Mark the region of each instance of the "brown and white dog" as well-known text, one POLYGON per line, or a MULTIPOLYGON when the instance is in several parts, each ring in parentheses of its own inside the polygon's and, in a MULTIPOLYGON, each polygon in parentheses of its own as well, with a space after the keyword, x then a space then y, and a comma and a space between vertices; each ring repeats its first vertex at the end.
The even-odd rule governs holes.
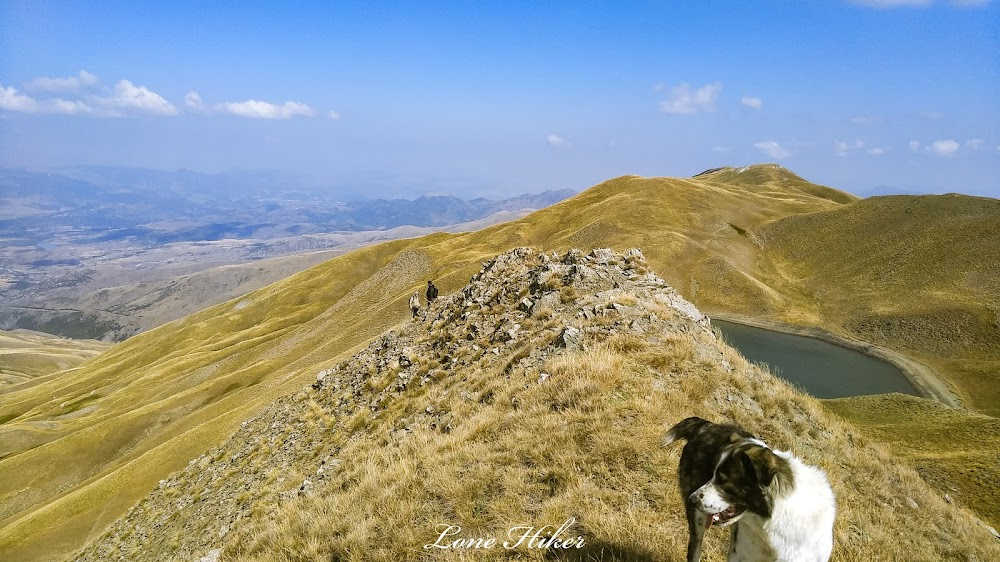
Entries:
POLYGON ((735 425, 714 423, 692 416, 676 424, 665 434, 666 445, 682 438, 686 441, 679 464, 679 487, 685 506, 690 535, 687 554, 687 562, 699 562, 705 531, 713 525, 732 527, 728 561, 736 562, 827 562, 832 552, 835 499, 824 472, 818 468, 806 465, 788 452, 772 450, 762 441, 735 425))

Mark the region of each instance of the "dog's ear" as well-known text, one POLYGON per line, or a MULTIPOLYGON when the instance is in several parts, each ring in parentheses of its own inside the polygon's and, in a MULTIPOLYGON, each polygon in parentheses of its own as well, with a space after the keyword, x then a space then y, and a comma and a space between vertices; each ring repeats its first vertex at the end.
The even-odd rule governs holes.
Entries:
POLYGON ((745 467, 750 473, 755 475, 759 484, 764 487, 770 486, 779 469, 778 462, 778 457, 769 449, 765 447, 756 446, 740 451, 741 462, 743 462, 745 467))

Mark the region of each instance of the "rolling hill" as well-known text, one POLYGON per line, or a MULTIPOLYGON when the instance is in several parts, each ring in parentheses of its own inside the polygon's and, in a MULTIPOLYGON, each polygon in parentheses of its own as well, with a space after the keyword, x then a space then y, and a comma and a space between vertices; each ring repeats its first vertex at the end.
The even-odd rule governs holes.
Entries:
MULTIPOLYGON (((431 307, 426 314, 384 334, 349 359, 321 371, 313 385, 279 401, 242 425, 232 437, 165 481, 77 558, 82 562, 117 558, 186 561, 205 556, 237 561, 294 560, 684 560, 688 532, 674 476, 681 448, 662 445, 665 426, 689 415, 737 420, 779 447, 790 448, 827 471, 839 502, 834 549, 836 560, 991 559, 1000 556, 1000 546, 968 512, 949 504, 912 471, 786 384, 749 363, 717 338, 705 316, 652 273, 638 251, 549 254, 518 248, 487 262, 464 288, 431 307), (562 539, 584 538, 582 548, 431 549, 444 525, 461 525, 463 532, 437 544, 463 537, 509 538, 506 530, 526 525, 554 527, 569 522, 562 539)), ((708 532, 708 560, 720 560, 729 542, 721 531, 708 532)))
POLYGON ((111 346, 107 343, 91 340, 71 340, 37 332, 19 330, 17 331, 0 331, 0 394, 16 388, 23 388, 39 382, 47 376, 75 367, 86 360, 92 358, 111 346))
MULTIPOLYGON (((186 317, 130 339, 56 380, 0 396, 0 477, 0 550, 20 559, 58 559, 99 534, 162 479, 221 442, 256 412, 314 380, 317 372, 332 367, 373 338, 407 318, 406 298, 432 277, 445 295, 458 291, 486 260, 509 248, 528 246, 546 251, 598 247, 641 247, 650 268, 703 310, 734 313, 826 329, 855 337, 849 315, 842 316, 830 294, 844 294, 837 276, 821 277, 822 260, 798 257, 796 244, 850 247, 838 238, 855 234, 820 231, 809 222, 866 205, 849 194, 807 182, 777 165, 722 168, 688 179, 627 176, 604 182, 574 197, 521 219, 466 234, 443 233, 368 247, 338 257, 255 292, 186 317), (86 415, 70 415, 86 405, 86 415)), ((905 295, 888 288, 857 295, 854 309, 878 316, 885 302, 920 311, 929 300, 917 290, 905 295)), ((982 201, 988 211, 968 217, 932 212, 923 220, 965 226, 997 220, 988 199, 982 201)), ((940 371, 965 399, 972 394, 961 375, 944 362, 940 371)), ((879 241, 875 230, 864 254, 897 251, 879 241)), ((987 294, 988 285, 973 283, 968 300, 987 294)), ((990 334, 987 316, 974 316, 979 333, 990 334)), ((983 245, 997 240, 997 231, 983 230, 983 245)), ((888 346, 904 343, 891 334, 883 340, 888 346)), ((921 254, 908 254, 910 260, 925 260, 921 254)))
POLYGON ((898 350, 927 364, 946 375, 966 404, 995 417, 1000 415, 1000 283, 1000 200, 952 194, 944 195, 872 197, 835 210, 788 217, 768 224, 754 232, 787 285, 794 285, 800 293, 796 303, 778 315, 796 324, 822 326, 827 330, 898 350))

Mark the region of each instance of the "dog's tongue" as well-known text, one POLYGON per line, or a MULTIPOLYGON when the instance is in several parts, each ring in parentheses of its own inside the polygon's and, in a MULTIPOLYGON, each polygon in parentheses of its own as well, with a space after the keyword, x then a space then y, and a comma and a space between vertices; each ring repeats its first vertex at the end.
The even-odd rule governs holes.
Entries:
POLYGON ((713 523, 719 520, 720 516, 719 514, 709 514, 706 518, 705 528, 707 529, 711 527, 713 523))

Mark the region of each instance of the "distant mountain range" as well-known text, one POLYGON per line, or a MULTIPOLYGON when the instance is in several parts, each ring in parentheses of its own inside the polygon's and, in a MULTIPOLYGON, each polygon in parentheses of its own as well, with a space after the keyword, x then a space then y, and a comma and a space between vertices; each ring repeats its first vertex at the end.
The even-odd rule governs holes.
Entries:
POLYGON ((274 174, 207 174, 183 170, 174 172, 140 169, 90 166, 62 169, 58 173, 0 168, 0 237, 18 246, 58 243, 69 234, 75 241, 104 242, 123 240, 149 244, 277 237, 331 232, 381 230, 400 226, 439 227, 478 220, 498 212, 543 208, 575 194, 570 190, 553 190, 500 200, 479 199, 465 200, 452 195, 425 196, 414 199, 378 199, 349 202, 338 201, 336 194, 302 187, 274 174))
POLYGON ((499 200, 479 198, 468 201, 448 195, 404 199, 340 202, 331 192, 302 188, 301 184, 273 172, 216 174, 92 166, 61 169, 57 173, 0 168, 0 329, 27 328, 69 337, 119 340, 270 283, 343 252, 374 242, 425 235, 438 230, 475 230, 494 223, 514 219, 574 195, 573 190, 549 191, 499 200), (288 257, 263 264, 267 258, 288 257))

